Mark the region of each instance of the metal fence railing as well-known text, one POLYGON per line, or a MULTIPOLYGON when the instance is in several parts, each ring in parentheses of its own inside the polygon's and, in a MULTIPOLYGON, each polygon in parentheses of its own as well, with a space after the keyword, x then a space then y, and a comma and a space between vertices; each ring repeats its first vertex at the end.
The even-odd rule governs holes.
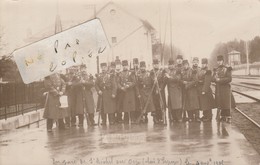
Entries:
POLYGON ((42 95, 44 88, 43 82, 35 82, 30 84, 16 83, 12 83, 14 82, 10 83, 0 83, 0 119, 5 119, 32 111, 38 111, 36 110, 43 107, 43 105, 44 99, 42 95))

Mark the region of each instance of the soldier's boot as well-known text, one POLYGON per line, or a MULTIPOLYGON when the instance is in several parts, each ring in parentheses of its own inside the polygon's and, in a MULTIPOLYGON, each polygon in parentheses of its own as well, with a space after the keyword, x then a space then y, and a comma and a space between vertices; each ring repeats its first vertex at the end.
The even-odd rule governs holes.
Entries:
POLYGON ((227 117, 232 116, 230 114, 230 110, 228 109, 222 109, 221 112, 220 116, 221 114, 220 121, 225 122, 227 122, 227 117))
POLYGON ((128 112, 124 112, 124 117, 123 121, 124 119, 124 124, 129 124, 130 116, 128 112))
POLYGON ((146 123, 147 125, 148 121, 148 114, 146 112, 144 115, 145 120, 144 118, 144 123, 146 123))
POLYGON ((168 120, 170 124, 173 123, 173 117, 172 112, 168 107, 168 120))
POLYGON ((228 109, 226 111, 226 122, 230 124, 231 122, 231 111, 232 110, 228 109))
POLYGON ((47 123, 46 121, 47 126, 47 130, 48 132, 52 132, 53 123, 53 119, 47 119, 47 123))
POLYGON ((183 117, 183 122, 189 121, 188 114, 187 116, 187 111, 184 110, 183 113, 182 117, 183 115, 182 119, 183 117))
POLYGON ((199 115, 199 110, 195 110, 193 111, 194 113, 196 123, 197 122, 201 122, 199 115))
POLYGON ((177 122, 182 122, 182 109, 177 109, 176 112, 177 122))
POLYGON ((194 121, 194 116, 192 111, 190 109, 188 112, 187 110, 189 120, 187 121, 191 122, 194 121))
POLYGON ((212 110, 211 109, 209 110, 204 110, 203 113, 203 118, 202 116, 201 121, 206 122, 212 121, 212 110))
POLYGON ((65 124, 63 119, 58 119, 58 128, 61 130, 65 129, 65 124))
POLYGON ((169 118, 172 118, 170 119, 171 121, 170 125, 171 124, 172 124, 177 121, 176 112, 175 110, 169 110, 171 115, 169 118))
POLYGON ((158 124, 159 122, 156 116, 153 116, 153 120, 154 124, 158 124))
POLYGON ((141 117, 140 115, 140 119, 139 123, 145 123, 145 116, 143 114, 141 117))
POLYGON ((122 113, 116 113, 117 122, 120 123, 124 122, 123 121, 122 117, 122 113))
POLYGON ((229 124, 231 124, 231 116, 229 116, 226 118, 226 122, 229 124))
POLYGON ((114 125, 115 123, 115 113, 112 113, 108 114, 109 125, 114 125))
POLYGON ((66 117, 65 120, 65 127, 69 128, 71 125, 71 117, 66 117))
POLYGON ((84 121, 84 115, 82 114, 80 115, 78 115, 79 121, 79 125, 78 125, 81 129, 83 127, 84 121))
POLYGON ((217 108, 216 120, 217 122, 221 122, 222 118, 221 117, 222 110, 219 108, 217 108))
POLYGON ((71 119, 71 127, 76 127, 76 116, 72 116, 71 119))
POLYGON ((132 111, 134 112, 130 112, 130 116, 131 124, 137 124, 136 119, 136 111, 132 111))
POLYGON ((89 116, 90 124, 89 126, 96 126, 98 124, 96 123, 95 122, 94 117, 94 113, 89 113, 88 116, 89 116))
POLYGON ((105 114, 102 110, 101 113, 101 118, 102 120, 101 125, 106 125, 107 118, 107 114, 105 114))

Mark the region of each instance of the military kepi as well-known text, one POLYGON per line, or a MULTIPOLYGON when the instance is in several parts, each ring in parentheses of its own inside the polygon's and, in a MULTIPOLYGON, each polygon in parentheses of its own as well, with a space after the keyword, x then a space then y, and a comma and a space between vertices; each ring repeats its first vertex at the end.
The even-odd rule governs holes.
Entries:
POLYGON ((171 57, 168 61, 169 66, 170 65, 173 65, 174 63, 174 61, 171 57))
POLYGON ((188 64, 189 64, 188 60, 183 60, 183 65, 188 64))
POLYGON ((177 59, 183 59, 183 56, 181 55, 177 55, 177 59))
POLYGON ((159 64, 159 60, 157 59, 153 59, 153 64, 159 64))
POLYGON ((123 60, 122 62, 122 66, 128 66, 128 61, 127 60, 123 60))
POLYGON ((139 64, 138 58, 134 58, 133 60, 133 64, 139 64))
POLYGON ((116 63, 115 62, 111 62, 110 66, 115 67, 116 65, 116 63))
POLYGON ((223 59, 225 58, 221 55, 218 55, 220 56, 217 56, 217 61, 225 60, 223 59))
POLYGON ((81 64, 83 65, 80 65, 80 69, 82 69, 87 68, 85 64, 81 64))
POLYGON ((206 58, 202 58, 202 59, 201 63, 204 64, 208 64, 208 59, 206 58))
POLYGON ((193 60, 194 61, 199 61, 199 58, 198 57, 194 57, 193 60))
POLYGON ((140 67, 146 67, 146 65, 145 61, 141 61, 140 63, 140 67))
POLYGON ((101 63, 101 65, 100 63, 101 67, 106 67, 107 65, 107 63, 101 63))

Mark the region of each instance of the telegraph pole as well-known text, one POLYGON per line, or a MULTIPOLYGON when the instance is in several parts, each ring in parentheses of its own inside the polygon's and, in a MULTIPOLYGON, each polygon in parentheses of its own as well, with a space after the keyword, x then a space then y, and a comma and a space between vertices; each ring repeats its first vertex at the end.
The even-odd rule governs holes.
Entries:
POLYGON ((172 47, 172 19, 171 6, 171 0, 169 4, 170 6, 170 41, 171 55, 170 53, 171 58, 173 58, 173 54, 172 50, 173 52, 172 47))
POLYGON ((249 64, 249 54, 248 41, 245 41, 246 53, 246 74, 249 75, 250 75, 249 64))

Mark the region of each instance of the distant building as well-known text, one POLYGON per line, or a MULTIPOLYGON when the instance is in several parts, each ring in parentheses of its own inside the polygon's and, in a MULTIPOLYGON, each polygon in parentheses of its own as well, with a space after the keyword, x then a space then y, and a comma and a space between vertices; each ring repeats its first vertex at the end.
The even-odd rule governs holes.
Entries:
POLYGON ((234 50, 228 53, 228 57, 229 65, 232 66, 238 65, 241 64, 241 53, 237 51, 234 50))
MULTIPOLYGON (((158 41, 156 38, 156 32, 153 26, 147 21, 139 18, 126 11, 116 4, 112 2, 109 2, 103 7, 95 13, 95 17, 100 19, 108 40, 111 49, 105 54, 100 55, 99 59, 99 63, 105 62, 109 63, 114 60, 116 56, 119 56, 120 60, 129 60, 129 64, 133 58, 138 58, 140 61, 145 60, 148 67, 151 66, 153 58, 157 58, 160 56, 160 52, 158 48, 158 41)), ((55 28, 48 27, 42 31, 32 35, 29 32, 27 38, 23 41, 26 43, 31 43, 42 39, 55 34, 63 29, 61 20, 59 16, 57 15, 55 23, 55 28)), ((91 63, 91 65, 87 63, 89 71, 93 73, 97 71, 96 63, 91 63)), ((93 19, 93 17, 90 18, 93 19)))
POLYGON ((153 54, 152 49, 152 45, 157 43, 156 42, 155 30, 150 23, 134 16, 130 13, 126 11, 114 3, 110 2, 107 4, 96 13, 96 17, 100 19, 108 39, 109 43, 111 47, 111 51, 105 56, 100 56, 100 62, 109 62, 115 60, 115 56, 119 56, 120 60, 129 60, 132 62, 132 58, 138 58, 140 62, 141 60, 145 60, 149 67, 152 63, 153 54))

